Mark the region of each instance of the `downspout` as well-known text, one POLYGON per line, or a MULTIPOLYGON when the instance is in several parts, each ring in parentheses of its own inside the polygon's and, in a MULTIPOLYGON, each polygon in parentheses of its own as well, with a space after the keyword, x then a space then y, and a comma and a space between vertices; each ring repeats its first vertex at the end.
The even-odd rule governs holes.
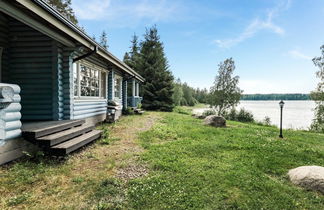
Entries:
POLYGON ((73 59, 73 63, 75 63, 75 62, 90 56, 95 53, 97 53, 98 49, 98 47, 99 46, 95 45, 94 48, 95 49, 85 54, 73 59))

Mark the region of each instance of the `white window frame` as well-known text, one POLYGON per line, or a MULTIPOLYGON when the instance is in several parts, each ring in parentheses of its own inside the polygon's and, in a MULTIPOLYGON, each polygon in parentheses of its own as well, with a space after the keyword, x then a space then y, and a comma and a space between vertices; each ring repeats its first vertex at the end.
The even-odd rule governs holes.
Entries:
POLYGON ((74 99, 79 100, 84 100, 103 99, 107 99, 107 93, 108 81, 107 79, 109 71, 96 65, 86 61, 83 60, 73 63, 73 92, 74 99), (97 96, 81 96, 81 90, 80 71, 80 66, 83 65, 95 70, 98 71, 99 75, 98 80, 99 78, 99 97, 97 96), (102 88, 101 90, 102 84, 102 73, 105 73, 105 79, 106 83, 104 88, 106 93, 105 96, 102 96, 102 88), (74 76, 74 71, 76 67, 77 77, 77 95, 74 94, 75 93, 74 76))
POLYGON ((116 74, 114 74, 113 89, 114 100, 121 100, 122 98, 122 86, 123 80, 121 79, 124 79, 120 76, 116 74), (115 86, 116 80, 118 80, 119 78, 120 82, 119 88, 120 88, 119 96, 116 96, 115 94, 116 90, 115 92, 115 86))
POLYGON ((140 83, 136 82, 136 91, 135 96, 139 97, 139 84, 140 83))

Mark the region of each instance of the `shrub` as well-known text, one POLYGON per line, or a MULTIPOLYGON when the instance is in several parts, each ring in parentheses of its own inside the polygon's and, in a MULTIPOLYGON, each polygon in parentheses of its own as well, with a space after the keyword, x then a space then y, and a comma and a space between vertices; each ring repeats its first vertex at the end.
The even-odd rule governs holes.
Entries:
POLYGON ((175 106, 177 107, 173 108, 173 112, 177 112, 175 113, 190 115, 191 114, 189 110, 185 108, 179 106, 175 106))
POLYGON ((237 115, 238 115, 236 110, 234 108, 229 111, 231 112, 225 112, 223 115, 223 117, 227 120, 237 121, 237 115))
POLYGON ((124 115, 133 115, 136 113, 134 111, 131 107, 127 107, 127 109, 124 109, 123 112, 124 115))
POLYGON ((205 117, 212 115, 216 115, 216 111, 212 109, 207 109, 209 110, 205 110, 202 114, 202 116, 206 116, 205 117))
POLYGON ((242 108, 242 110, 241 108, 237 115, 237 121, 242 122, 254 122, 254 117, 252 113, 242 108))
POLYGON ((263 124, 266 125, 270 126, 271 125, 271 121, 270 117, 266 116, 265 117, 263 121, 263 124))

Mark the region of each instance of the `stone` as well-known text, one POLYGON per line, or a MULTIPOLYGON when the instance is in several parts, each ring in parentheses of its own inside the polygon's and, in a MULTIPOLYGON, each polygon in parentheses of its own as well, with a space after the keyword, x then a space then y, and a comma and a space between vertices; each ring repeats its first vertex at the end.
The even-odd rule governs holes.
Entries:
POLYGON ((289 170, 288 174, 289 178, 293 184, 303 187, 309 190, 315 190, 320 192, 324 194, 324 167, 318 166, 302 166, 297 168, 289 170))
POLYGON ((209 115, 211 116, 207 116, 204 120, 204 124, 207 125, 208 125, 216 127, 226 127, 226 121, 223 117, 215 115, 209 115))
POLYGON ((197 118, 200 119, 205 119, 207 117, 203 115, 198 115, 197 118))

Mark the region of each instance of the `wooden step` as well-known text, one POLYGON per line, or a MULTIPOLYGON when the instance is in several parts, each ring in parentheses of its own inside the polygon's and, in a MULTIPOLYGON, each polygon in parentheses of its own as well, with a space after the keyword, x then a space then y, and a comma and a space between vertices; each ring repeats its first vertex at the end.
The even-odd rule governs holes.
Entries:
POLYGON ((40 146, 49 147, 56 145, 63 142, 81 135, 90 131, 94 129, 94 126, 89 126, 83 125, 81 126, 75 127, 59 132, 49 135, 37 138, 35 142, 40 146))
POLYGON ((77 137, 62 143, 54 146, 50 148, 50 152, 53 154, 62 156, 76 150, 81 147, 97 139, 101 136, 101 132, 103 131, 98 130, 94 130, 90 132, 89 132, 77 137))
POLYGON ((79 126, 85 123, 85 121, 83 120, 65 120, 63 121, 53 121, 46 123, 41 123, 38 125, 34 125, 29 128, 27 127, 23 128, 23 132, 22 134, 25 139, 30 140, 34 140, 40 137, 56 133, 73 127, 79 126))

